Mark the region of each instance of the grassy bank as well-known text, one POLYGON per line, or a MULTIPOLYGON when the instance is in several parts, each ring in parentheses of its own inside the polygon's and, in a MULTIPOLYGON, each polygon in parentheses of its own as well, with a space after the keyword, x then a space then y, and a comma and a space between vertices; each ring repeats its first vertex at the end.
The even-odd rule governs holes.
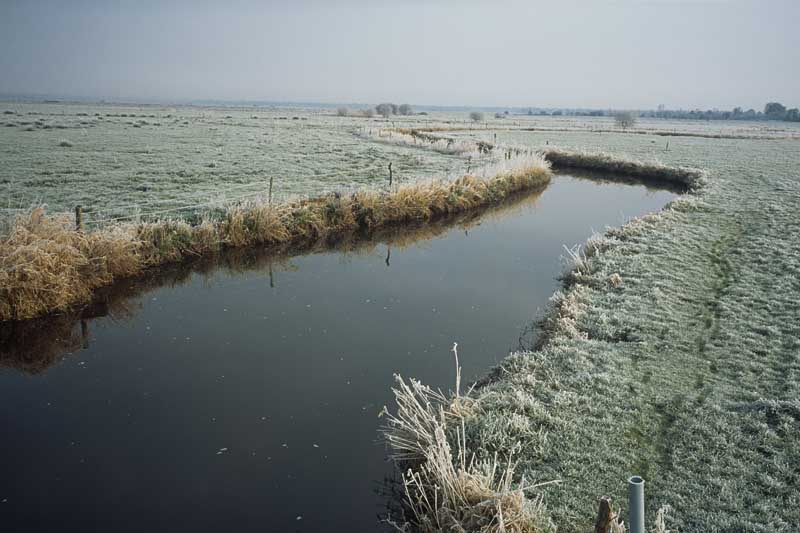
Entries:
MULTIPOLYGON (((669 504, 668 528, 683 531, 797 531, 800 520, 798 497, 800 430, 797 401, 800 384, 800 284, 800 220, 796 208, 800 199, 800 145, 793 141, 690 141, 664 156, 672 167, 692 161, 709 169, 711 179, 698 177, 706 186, 693 188, 658 214, 635 219, 590 241, 565 277, 563 289, 554 295, 552 308, 539 322, 539 349, 510 356, 467 396, 471 409, 452 416, 454 397, 437 398, 444 415, 439 415, 456 470, 470 471, 456 460, 461 455, 481 463, 497 459, 515 467, 513 490, 529 482, 562 481, 523 492, 536 512, 527 518, 528 530, 547 518, 561 531, 591 530, 599 496, 610 495, 625 519, 626 478, 637 473, 647 480, 646 499, 647 523, 654 524, 656 510, 669 504)), ((425 405, 425 393, 400 388, 398 415, 403 418, 409 394, 425 405)), ((426 472, 426 454, 418 453, 411 473, 426 472)), ((603 150, 619 150, 623 140, 609 137, 603 150)), ((645 141, 627 146, 627 151, 646 153, 649 149, 645 141)), ((429 484, 409 496, 433 494, 429 484)), ((460 499, 459 508, 469 510, 475 505, 460 499)), ((498 502, 504 493, 496 492, 492 501, 498 502)), ((498 511, 491 523, 497 531, 498 511)))
MULTIPOLYGON (((555 373, 540 374, 548 365, 540 359, 540 352, 524 354, 537 362, 530 368, 500 367, 465 396, 460 395, 460 369, 455 346, 457 384, 453 395, 445 395, 413 380, 407 382, 399 377, 395 395, 399 407, 387 418, 386 439, 401 467, 405 494, 405 528, 423 531, 459 530, 470 531, 515 531, 538 532, 549 531, 556 526, 546 509, 541 487, 561 484, 560 476, 545 480, 535 466, 521 473, 519 466, 531 461, 531 457, 521 452, 527 448, 526 444, 539 439, 538 446, 545 446, 548 439, 546 426, 539 425, 542 416, 548 416, 546 406, 540 405, 535 413, 514 404, 519 394, 507 397, 493 393, 491 384, 510 382, 547 390, 557 386, 561 378, 555 373), (496 418, 491 410, 495 402, 502 406, 513 405, 511 410, 496 418), (487 438, 503 442, 504 447, 486 447, 487 438)), ((553 309, 540 323, 539 350, 543 352, 562 337, 585 338, 576 323, 583 305, 579 298, 585 286, 616 288, 623 282, 617 273, 598 283, 591 278, 593 259, 611 247, 611 232, 608 236, 595 237, 573 256, 574 266, 565 276, 565 286, 573 290, 553 296, 553 309)), ((617 158, 606 154, 574 152, 552 149, 542 153, 554 167, 583 169, 631 177, 647 182, 672 183, 696 194, 707 182, 706 172, 700 170, 617 158)), ((695 196, 689 196, 672 203, 668 209, 682 209, 695 205, 695 196)), ((582 525, 571 524, 569 530, 582 530, 582 525)), ((621 232, 642 222, 637 220, 621 232)), ((583 528, 588 529, 591 522, 587 519, 583 528)))
POLYGON ((382 228, 435 219, 496 204, 516 193, 543 186, 550 180, 550 167, 541 156, 527 155, 503 162, 485 170, 488 179, 467 175, 451 181, 433 181, 401 186, 389 192, 359 191, 349 195, 332 194, 325 197, 272 206, 268 201, 256 200, 236 205, 193 224, 180 220, 118 225, 83 233, 75 231, 69 216, 48 216, 41 207, 18 217, 9 233, 0 243, 0 320, 23 320, 89 302, 94 291, 119 279, 137 275, 149 268, 215 253, 221 249, 268 245, 305 247, 317 241, 334 242, 359 231, 368 234, 382 228))

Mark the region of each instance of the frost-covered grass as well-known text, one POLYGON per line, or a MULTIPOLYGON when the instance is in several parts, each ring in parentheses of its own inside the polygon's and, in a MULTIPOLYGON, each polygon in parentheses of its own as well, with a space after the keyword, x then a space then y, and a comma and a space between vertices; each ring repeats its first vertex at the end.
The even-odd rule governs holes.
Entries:
POLYGON ((800 523, 800 403, 800 238, 800 143, 793 140, 744 140, 683 137, 672 142, 669 151, 644 135, 598 135, 594 133, 498 132, 498 141, 545 149, 549 140, 572 149, 623 154, 632 159, 663 162, 667 166, 700 166, 709 170, 708 182, 668 205, 661 213, 636 219, 600 235, 585 252, 575 254, 579 264, 564 277, 564 288, 554 296, 552 309, 541 317, 538 350, 508 356, 468 397, 475 409, 457 426, 447 428, 451 448, 461 439, 466 455, 480 462, 513 453, 518 461, 515 480, 563 480, 537 490, 559 531, 590 530, 600 496, 610 495, 625 519, 626 479, 634 473, 645 477, 648 523, 665 520, 656 511, 666 504, 673 509, 661 526, 676 531, 796 531, 800 523))

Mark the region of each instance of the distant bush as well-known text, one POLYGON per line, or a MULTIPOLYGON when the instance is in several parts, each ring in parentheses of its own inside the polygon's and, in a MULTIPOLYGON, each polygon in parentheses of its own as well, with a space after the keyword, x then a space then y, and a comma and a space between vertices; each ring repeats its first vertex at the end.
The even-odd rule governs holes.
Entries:
POLYGON ((469 113, 469 118, 475 122, 483 121, 484 119, 484 115, 482 112, 474 111, 469 113))
POLYGON ((632 127, 636 124, 636 117, 634 113, 630 111, 619 111, 614 114, 615 124, 622 129, 626 129, 632 127))
POLYGON ((382 103, 375 106, 375 111, 380 115, 386 118, 393 114, 393 110, 396 106, 390 103, 382 103))
POLYGON ((370 118, 375 115, 375 110, 371 108, 359 109, 351 109, 344 107, 339 107, 336 111, 337 116, 343 117, 347 116, 352 117, 359 117, 370 118))
POLYGON ((399 105, 387 102, 386 103, 382 103, 375 106, 375 112, 387 119, 391 115, 404 115, 406 116, 415 114, 410 104, 403 104, 399 105))
POLYGON ((768 118, 777 119, 781 119, 785 117, 786 111, 786 107, 778 102, 770 102, 765 105, 764 113, 768 118))
POLYGON ((62 147, 73 147, 74 145, 71 141, 64 139, 63 139, 59 142, 59 146, 62 147))

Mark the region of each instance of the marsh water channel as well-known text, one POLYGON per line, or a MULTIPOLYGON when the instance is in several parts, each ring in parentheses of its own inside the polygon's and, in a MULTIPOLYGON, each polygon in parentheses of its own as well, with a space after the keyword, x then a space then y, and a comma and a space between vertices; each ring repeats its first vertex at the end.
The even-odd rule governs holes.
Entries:
POLYGON ((360 245, 290 257, 252 251, 229 255, 216 262, 173 269, 120 285, 81 313, 0 326, 0 521, 3 531, 365 531, 382 529, 393 471, 379 433, 381 407, 392 404, 393 374, 398 373, 447 390, 454 384, 453 342, 457 342, 465 381, 479 378, 510 352, 531 346, 535 333, 530 326, 545 308, 563 270, 564 247, 583 242, 594 231, 661 208, 676 192, 558 174, 543 192, 530 194, 482 215, 388 235, 360 245))

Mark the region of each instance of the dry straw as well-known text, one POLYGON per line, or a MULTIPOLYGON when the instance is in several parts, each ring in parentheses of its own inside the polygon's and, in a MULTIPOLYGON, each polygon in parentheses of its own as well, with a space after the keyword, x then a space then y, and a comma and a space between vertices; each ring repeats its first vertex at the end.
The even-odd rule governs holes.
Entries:
POLYGON ((477 402, 458 392, 461 369, 458 365, 457 352, 454 345, 456 361, 456 391, 454 397, 434 390, 414 380, 407 381, 396 375, 397 386, 394 390, 397 407, 396 413, 388 414, 384 433, 393 453, 392 458, 404 468, 402 479, 405 501, 404 516, 390 522, 402 531, 412 530, 424 532, 457 531, 538 533, 553 530, 540 495, 526 495, 537 488, 550 483, 526 484, 524 479, 515 483, 515 464, 510 457, 503 461, 495 454, 491 460, 480 461, 473 455, 469 456, 464 422, 479 409, 477 402))

